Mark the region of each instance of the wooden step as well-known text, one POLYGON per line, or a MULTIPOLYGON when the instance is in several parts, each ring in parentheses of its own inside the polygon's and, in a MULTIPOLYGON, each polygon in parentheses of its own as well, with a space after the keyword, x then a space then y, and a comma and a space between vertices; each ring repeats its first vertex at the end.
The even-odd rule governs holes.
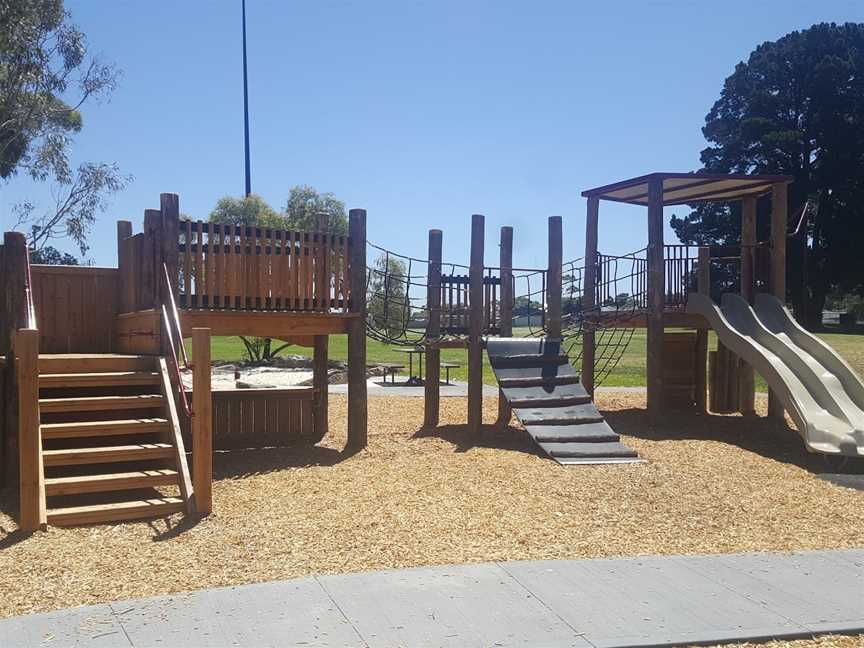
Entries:
POLYGON ((128 472, 79 476, 46 478, 45 482, 46 496, 52 496, 134 489, 178 485, 178 472, 172 469, 156 469, 128 472))
POLYGON ((154 371, 155 365, 155 356, 113 354, 39 354, 39 374, 123 372, 154 371))
POLYGON ((68 507, 48 510, 47 515, 48 524, 61 526, 68 525, 77 525, 167 516, 184 510, 184 501, 178 497, 161 497, 152 499, 128 501, 116 503, 68 507))
POLYGON ((60 466, 148 460, 159 459, 172 459, 175 451, 171 445, 164 443, 147 443, 143 444, 48 450, 42 452, 44 467, 60 466))
POLYGON ((556 396, 554 393, 545 398, 536 397, 523 399, 507 399, 513 409, 535 408, 558 408, 585 404, 591 402, 590 396, 556 396))
POLYGON ((91 437, 128 435, 139 434, 162 433, 169 431, 167 420, 162 418, 144 418, 142 419, 130 419, 99 421, 56 423, 41 424, 42 439, 80 438, 91 437))
POLYGON ((39 388, 74 388, 116 386, 141 386, 158 385, 161 377, 155 372, 131 372, 68 373, 54 374, 41 374, 39 378, 39 388))
POLYGON ((164 406, 165 402, 163 396, 159 394, 143 394, 145 395, 56 398, 39 399, 40 413, 122 410, 135 410, 155 408, 164 406))

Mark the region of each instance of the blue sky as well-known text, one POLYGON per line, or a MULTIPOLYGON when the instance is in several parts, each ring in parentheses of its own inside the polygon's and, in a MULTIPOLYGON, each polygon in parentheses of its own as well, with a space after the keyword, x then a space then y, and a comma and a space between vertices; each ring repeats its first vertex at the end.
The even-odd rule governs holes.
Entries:
MULTIPOLYGON (((821 21, 864 21, 864 4, 859 1, 591 2, 374 2, 247 0, 253 189, 276 207, 284 206, 290 186, 303 183, 335 194, 349 206, 367 208, 369 238, 394 250, 424 257, 428 228, 444 229, 444 259, 459 262, 467 259, 471 213, 486 214, 488 259, 497 259, 498 227, 513 224, 516 265, 545 266, 546 216, 564 216, 565 258, 581 256, 584 244, 585 207, 582 189, 653 171, 686 171, 698 169, 704 117, 733 69, 757 44, 821 21)), ((164 2, 67 0, 67 7, 90 39, 91 49, 123 70, 121 84, 109 103, 86 107, 83 128, 72 151, 73 161, 115 161, 135 182, 115 198, 92 232, 90 259, 99 266, 116 264, 115 220, 128 218, 139 232, 144 208, 157 207, 159 192, 179 192, 182 212, 205 219, 219 197, 244 193, 240 0, 164 2)), ((600 249, 612 253, 629 252, 646 244, 644 209, 607 203, 601 206, 600 249)), ((51 192, 19 177, 0 187, 0 209, 4 225, 10 225, 9 206, 25 197, 46 204, 51 192)))

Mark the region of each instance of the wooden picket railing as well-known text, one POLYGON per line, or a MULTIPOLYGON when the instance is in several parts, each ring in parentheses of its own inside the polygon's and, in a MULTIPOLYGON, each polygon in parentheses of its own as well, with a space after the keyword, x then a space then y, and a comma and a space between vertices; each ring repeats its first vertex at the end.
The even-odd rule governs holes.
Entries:
POLYGON ((285 311, 347 311, 350 297, 349 272, 349 240, 348 236, 319 232, 301 232, 242 226, 187 221, 179 223, 178 298, 181 308, 285 311))

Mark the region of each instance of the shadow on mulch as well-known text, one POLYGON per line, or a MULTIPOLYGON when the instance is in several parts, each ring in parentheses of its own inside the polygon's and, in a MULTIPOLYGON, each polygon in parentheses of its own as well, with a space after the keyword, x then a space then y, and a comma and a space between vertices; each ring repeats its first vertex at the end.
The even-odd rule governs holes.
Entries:
POLYGON ((429 438, 438 438, 448 442, 454 446, 454 452, 463 453, 474 448, 489 448, 519 452, 538 456, 543 454, 525 431, 512 425, 484 424, 477 433, 472 433, 466 424, 460 425, 445 425, 434 427, 423 426, 412 434, 412 438, 416 439, 429 438))
POLYGON ((646 410, 636 408, 602 412, 610 426, 620 434, 653 441, 670 440, 706 440, 729 444, 773 460, 797 466, 822 478, 828 478, 832 475, 864 475, 864 462, 846 458, 837 458, 808 452, 796 430, 783 423, 779 423, 764 417, 725 416, 687 411, 676 411, 668 413, 662 422, 653 426, 649 424, 646 410))
POLYGON ((274 447, 213 452, 213 474, 215 480, 244 478, 278 471, 288 468, 298 468, 316 466, 333 466, 353 456, 358 451, 350 448, 339 450, 331 448, 315 446, 299 446, 274 447))

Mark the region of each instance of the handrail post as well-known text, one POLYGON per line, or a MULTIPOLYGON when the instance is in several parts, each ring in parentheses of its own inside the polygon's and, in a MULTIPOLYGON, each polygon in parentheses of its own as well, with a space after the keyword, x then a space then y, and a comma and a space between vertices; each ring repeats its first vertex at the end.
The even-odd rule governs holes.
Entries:
POLYGON ((350 318, 348 324, 348 417, 347 426, 348 446, 354 449, 364 448, 367 444, 367 415, 366 348, 366 211, 362 209, 351 209, 349 213, 349 235, 350 245, 349 284, 350 288, 349 305, 350 318))
POLYGON ((17 358, 16 367, 18 390, 18 414, 19 480, 20 516, 19 525, 22 530, 29 531, 45 528, 47 521, 45 503, 45 493, 39 409, 38 360, 39 332, 35 329, 20 329, 16 332, 14 345, 17 358))
POLYGON ((179 195, 172 193, 161 193, 160 198, 160 209, 162 217, 161 238, 161 257, 166 266, 169 282, 169 288, 171 292, 179 289, 179 220, 180 216, 179 201, 179 195))
POLYGON ((469 275, 469 329, 468 352, 468 429, 473 433, 479 432, 482 423, 483 391, 482 363, 483 357, 482 341, 484 250, 484 238, 485 220, 483 215, 473 214, 471 225, 471 245, 469 275))
POLYGON ((212 430, 211 360, 210 337, 210 328, 192 328, 193 357, 193 399, 194 413, 192 420, 193 486, 196 510, 199 514, 206 515, 212 512, 212 453, 213 449, 212 430))
MULTIPOLYGON (((433 229, 428 232, 428 267, 427 290, 427 313, 428 319, 426 333, 427 341, 437 342, 440 336, 441 306, 441 266, 443 235, 441 230, 433 229)), ((432 427, 439 423, 440 409, 440 349, 432 345, 426 344, 426 371, 424 389, 425 394, 424 403, 424 425, 432 427)))
MULTIPOLYGON (((594 316, 593 312, 596 304, 596 283, 598 279, 598 232, 599 198, 592 196, 587 199, 586 238, 584 279, 582 290, 582 302, 583 318, 594 316)), ((594 392, 595 332, 590 318, 584 327, 583 334, 583 346, 581 376, 582 385, 592 397, 594 392)))
POLYGON ((547 324, 546 328, 548 339, 560 339, 562 334, 561 325, 562 281, 562 265, 563 261, 562 240, 562 218, 558 216, 553 216, 548 218, 548 264, 546 288, 547 318, 547 324))
MULTIPOLYGON (((499 252, 500 278, 500 336, 505 337, 512 337, 513 307, 513 282, 512 259, 513 227, 504 225, 500 230, 500 248, 499 252)), ((502 390, 499 387, 498 402, 498 425, 508 426, 512 416, 512 410, 502 390)))

